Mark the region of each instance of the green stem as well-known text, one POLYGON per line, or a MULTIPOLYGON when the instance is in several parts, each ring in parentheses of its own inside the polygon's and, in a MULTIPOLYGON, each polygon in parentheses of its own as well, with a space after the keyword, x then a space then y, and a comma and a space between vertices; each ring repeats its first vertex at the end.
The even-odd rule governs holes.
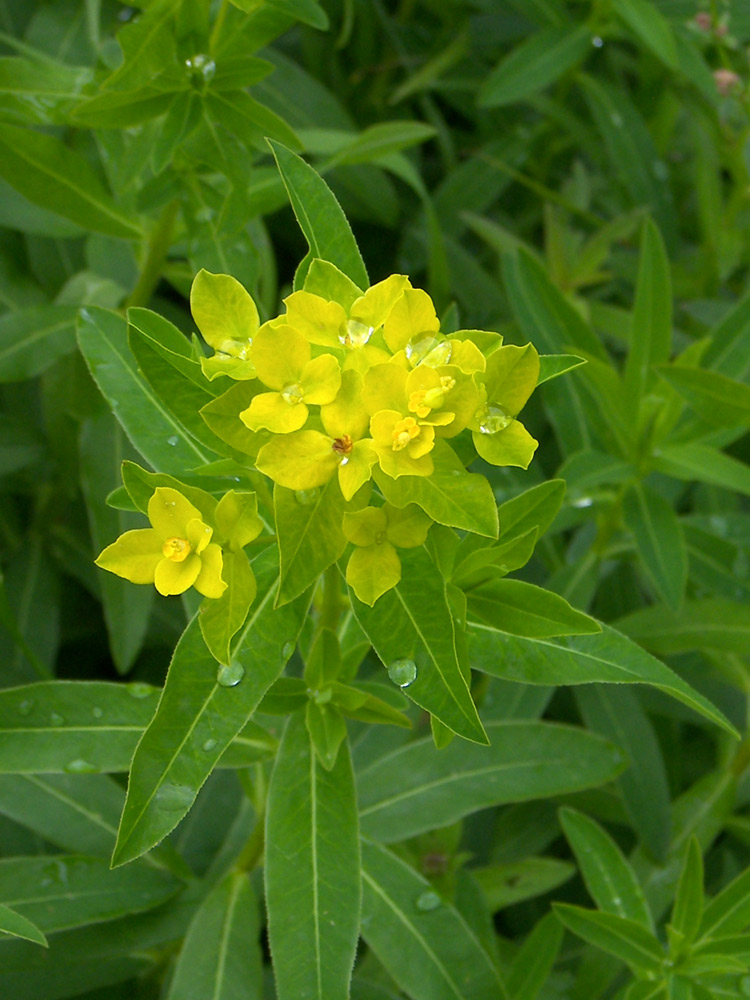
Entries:
POLYGON ((340 597, 340 574, 337 566, 334 564, 325 571, 323 578, 323 590, 319 624, 320 629, 327 628, 334 632, 337 630, 339 619, 343 607, 340 597))
POLYGON ((178 200, 173 200, 165 206, 150 236, 145 260, 136 284, 125 304, 125 308, 140 306, 147 306, 158 283, 171 245, 173 231, 179 206, 178 200))

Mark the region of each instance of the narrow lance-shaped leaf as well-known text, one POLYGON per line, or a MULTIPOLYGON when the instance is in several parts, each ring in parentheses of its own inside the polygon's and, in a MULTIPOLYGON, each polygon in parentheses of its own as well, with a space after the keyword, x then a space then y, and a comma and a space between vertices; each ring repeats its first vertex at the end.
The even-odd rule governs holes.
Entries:
POLYGON ((552 913, 548 913, 537 924, 527 937, 512 963, 507 979, 507 991, 514 1000, 536 1000, 537 997, 553 966, 562 943, 563 929, 560 923, 552 913))
POLYGON ((574 852, 581 874, 592 897, 600 910, 633 920, 653 932, 653 921, 642 890, 633 871, 615 842, 598 823, 583 814, 570 809, 563 809, 560 814, 561 825, 574 852))
POLYGON ((635 421, 643 396, 654 375, 651 371, 651 365, 668 360, 671 344, 672 304, 671 281, 668 258, 660 232, 652 220, 645 220, 641 244, 636 294, 631 325, 630 345, 625 367, 624 378, 626 413, 631 421, 635 421))
POLYGON ((120 210, 106 191, 86 160, 54 136, 2 123, 0 127, 0 176, 33 203, 56 213, 88 230, 115 237, 136 238, 141 237, 141 229, 131 218, 120 210))
POLYGON ((672 506, 662 495, 640 483, 635 483, 626 491, 623 503, 623 515, 626 526, 632 534, 644 569, 660 595, 673 609, 678 609, 682 600, 687 579, 687 551, 681 525, 672 506))
POLYGON ((40 929, 31 921, 4 904, 0 904, 0 932, 25 939, 48 947, 47 939, 40 929))
POLYGON ((470 590, 468 594, 468 606, 471 614, 489 624, 499 625, 506 632, 517 635, 540 638, 570 634, 594 634, 601 631, 599 623, 588 615, 575 609, 563 598, 553 592, 523 581, 507 579, 494 579, 470 590))
POLYGON ((246 623, 234 645, 231 664, 218 666, 205 645, 197 619, 191 622, 177 645, 156 714, 138 745, 131 768, 128 793, 112 863, 121 865, 150 849, 175 827, 192 805, 198 791, 234 737, 247 722, 270 685, 278 677, 294 649, 308 603, 304 597, 278 610, 272 608, 279 575, 273 550, 261 555, 254 566, 258 583, 258 595, 246 623))
POLYGON ((139 373, 129 348, 126 321, 116 314, 103 309, 88 307, 80 312, 78 327, 79 345, 91 372, 102 393, 134 445, 155 469, 180 475, 185 469, 208 463, 210 454, 196 444, 174 417, 169 412, 139 373))
POLYGON ((683 936, 688 945, 692 943, 699 931, 704 910, 703 879, 703 860, 700 844, 694 835, 689 841, 685 854, 683 867, 678 884, 670 922, 671 926, 683 936))
POLYGON ((439 826, 447 825, 481 808, 568 793, 610 781, 622 768, 625 762, 619 749, 607 741, 582 729, 547 722, 488 722, 489 747, 456 740, 437 754, 429 739, 418 740, 381 757, 362 769, 358 776, 361 824, 366 835, 383 842, 400 840, 439 826))
POLYGON ((312 748, 302 715, 297 712, 288 721, 271 778, 267 806, 265 874, 270 943, 279 1000, 296 1000, 303 995, 311 1000, 347 1000, 358 934, 361 895, 359 837, 354 780, 347 741, 340 748, 332 770, 323 768, 312 748))
POLYGON ((639 923, 610 913, 594 911, 567 904, 553 903, 553 911, 566 928, 589 943, 622 960, 635 971, 652 976, 659 972, 666 955, 659 941, 639 923))
POLYGON ((472 666, 484 672, 510 680, 536 684, 637 683, 651 684, 671 695, 734 735, 736 731, 729 721, 705 698, 665 665, 620 633, 605 624, 599 634, 545 639, 531 639, 508 635, 486 624, 470 622, 467 633, 472 666))
POLYGON ((399 550, 403 576, 398 584, 379 598, 372 608, 351 596, 355 616, 392 678, 410 698, 455 732, 467 739, 486 744, 487 739, 458 660, 452 616, 446 600, 445 583, 424 548, 399 550))
POLYGON ((300 287, 312 259, 319 258, 330 261, 346 274, 361 288, 367 288, 370 284, 366 269, 349 224, 338 202, 323 179, 303 160, 282 144, 268 140, 286 188, 294 211, 310 249, 309 253, 298 269, 296 285, 300 287))
POLYGON ((0 318, 0 382, 8 382, 28 379, 42 373, 61 357, 75 349, 75 320, 78 310, 69 305, 46 305, 9 312, 0 318))
POLYGON ((187 930, 166 1000, 192 1000, 197 996, 214 1000, 246 1000, 262 996, 262 958, 260 950, 260 932, 259 909, 247 872, 231 872, 206 895, 187 930))
POLYGON ((494 963, 462 916, 437 893, 430 883, 387 849, 364 841, 362 846, 363 876, 362 936, 401 989, 415 1000, 509 1000, 494 963))

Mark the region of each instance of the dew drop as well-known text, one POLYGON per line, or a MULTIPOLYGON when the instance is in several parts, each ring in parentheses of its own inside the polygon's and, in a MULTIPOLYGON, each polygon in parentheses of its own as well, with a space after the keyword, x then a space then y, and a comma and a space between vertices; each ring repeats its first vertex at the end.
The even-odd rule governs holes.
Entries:
POLYGON ((355 320, 349 320, 346 325, 346 331, 339 335, 339 340, 344 346, 351 347, 356 347, 363 346, 368 342, 374 331, 374 328, 355 320))
POLYGON ((320 489, 317 487, 307 490, 300 490, 295 492, 295 499, 300 505, 309 506, 315 503, 318 499, 320 495, 320 489))
POLYGON ((217 740, 213 738, 208 738, 202 745, 202 749, 207 752, 213 751, 217 745, 217 740))
POLYGON ((186 786, 169 783, 165 783, 158 790, 155 797, 155 801, 160 807, 164 811, 170 812, 183 810, 191 805, 194 797, 193 790, 186 786))
POLYGON ((32 710, 35 702, 31 699, 25 699, 19 703, 18 710, 20 715, 24 716, 28 716, 32 710))
POLYGON ((217 671, 216 680, 219 685, 225 687, 233 687, 239 684, 243 678, 245 673, 245 669, 238 661, 234 661, 228 665, 222 664, 217 671))
POLYGON ((63 769, 66 773, 73 774, 90 774, 99 773, 99 768, 96 766, 83 759, 74 759, 65 765, 63 769))
POLYGON ((482 434, 491 435, 503 430, 512 422, 512 418, 506 414, 503 410, 495 406, 488 406, 481 412, 479 429, 482 434))
POLYGON ((283 646, 281 652, 282 657, 285 661, 289 659, 292 655, 294 651, 295 647, 295 643, 291 641, 287 641, 283 646))
POLYGON ((592 506, 594 501, 591 497, 581 497, 572 502, 572 506, 576 508, 587 508, 592 506))
POLYGON ((661 181, 666 181, 669 177, 669 171, 667 166, 662 160, 655 160, 652 165, 652 170, 655 177, 661 181))
POLYGON ((185 66, 194 78, 202 79, 208 82, 215 75, 216 69, 215 63, 208 55, 200 53, 193 56, 185 60, 185 66))
POLYGON ((426 890, 417 897, 415 901, 415 905, 418 910, 422 912, 429 912, 440 907, 442 902, 441 897, 433 890, 426 890))
POLYGON ((304 391, 299 382, 285 386, 281 391, 281 397, 288 405, 295 405, 303 402, 304 396, 304 391))
POLYGON ((392 682, 403 688, 408 686, 413 683, 417 676, 417 667, 414 661, 408 658, 394 660, 387 668, 387 672, 392 682))
POLYGON ((140 699, 146 698, 152 694, 153 688, 148 684, 141 682, 133 682, 126 685, 127 688, 130 695, 135 698, 140 699))
POLYGON ((60 726, 64 724, 65 720, 63 716, 57 713, 53 712, 50 716, 50 721, 51 725, 56 726, 60 726))
POLYGON ((102 709, 97 706, 92 709, 92 714, 94 718, 101 719, 104 713, 102 709))
POLYGON ((602 38, 599 36, 594 36, 592 39, 592 45, 597 48, 602 48, 604 43, 602 38))
POLYGON ((176 435, 171 435, 167 440, 168 445, 173 446, 177 446, 179 442, 179 437, 176 435))
POLYGON ((621 115, 615 112, 611 114, 610 118, 613 125, 618 128, 622 127, 624 123, 621 115))

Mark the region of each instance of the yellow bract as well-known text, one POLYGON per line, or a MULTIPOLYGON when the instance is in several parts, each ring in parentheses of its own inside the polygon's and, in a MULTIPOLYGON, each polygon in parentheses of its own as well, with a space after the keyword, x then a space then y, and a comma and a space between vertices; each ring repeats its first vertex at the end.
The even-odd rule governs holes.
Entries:
POLYGON ((403 508, 396 508, 386 502, 381 508, 367 507, 359 511, 344 514, 343 529, 345 535, 356 547, 347 564, 346 579, 360 601, 372 606, 380 596, 397 585, 401 577, 401 564, 395 546, 405 548, 416 547, 424 543, 432 521, 416 504, 410 504, 403 508))
POLYGON ((97 565, 134 583, 154 583, 158 591, 165 596, 183 593, 192 586, 206 597, 219 598, 227 587, 222 577, 223 560, 221 546, 211 541, 213 529, 203 521, 200 512, 181 493, 170 487, 158 487, 149 501, 148 514, 152 528, 129 530, 102 551, 96 561, 97 565))

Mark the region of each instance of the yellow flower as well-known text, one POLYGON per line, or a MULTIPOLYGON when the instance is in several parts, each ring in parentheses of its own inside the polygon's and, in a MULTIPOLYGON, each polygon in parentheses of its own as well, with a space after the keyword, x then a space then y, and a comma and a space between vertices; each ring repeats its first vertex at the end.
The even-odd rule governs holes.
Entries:
POLYGON ((291 326, 264 324, 257 333, 251 349, 251 357, 260 381, 273 391, 256 395, 248 408, 240 413, 240 419, 250 430, 255 431, 265 428, 277 434, 286 434, 303 428, 309 415, 308 404, 325 404, 334 401, 340 387, 341 375, 339 363, 332 354, 323 354, 312 359, 310 345, 304 335, 291 326))
POLYGON ((433 521, 415 504, 409 504, 403 508, 396 508, 386 502, 381 508, 367 507, 359 511, 344 514, 342 528, 345 535, 356 547, 347 564, 346 579, 360 601, 372 606, 381 595, 398 584, 401 577, 401 564, 395 546, 406 548, 422 545, 433 521))
POLYGON ((148 515, 151 528, 133 530, 126 532, 104 550, 95 561, 98 566, 132 582, 141 584, 154 583, 158 592, 165 596, 180 594, 193 586, 205 597, 220 598, 227 586, 222 578, 223 558, 221 546, 211 541, 213 529, 203 522, 200 512, 181 493, 170 487, 157 487, 148 504, 148 515))
POLYGON ((196 323, 204 339, 215 351, 214 357, 201 359, 202 370, 210 381, 220 375, 226 375, 239 380, 255 378, 255 371, 248 355, 251 344, 259 326, 258 311, 252 298, 242 285, 233 277, 223 274, 214 274, 202 268, 196 276, 191 287, 190 298, 191 310, 196 323))
POLYGON ((539 443, 515 417, 525 404, 537 383, 539 372, 539 360, 537 352, 530 343, 522 347, 511 345, 502 346, 488 356, 485 372, 477 377, 481 382, 483 401, 468 424, 477 453, 487 462, 499 466, 516 466, 527 468, 539 443))
POLYGON ((358 372, 346 369, 342 374, 340 391, 333 402, 320 406, 320 416, 325 433, 315 430, 301 430, 287 435, 275 437, 261 448, 256 461, 256 467, 280 485, 297 490, 311 489, 326 484, 337 472, 343 497, 348 501, 370 477, 372 467, 377 459, 370 440, 363 438, 369 427, 369 416, 362 403, 362 379, 358 372))

